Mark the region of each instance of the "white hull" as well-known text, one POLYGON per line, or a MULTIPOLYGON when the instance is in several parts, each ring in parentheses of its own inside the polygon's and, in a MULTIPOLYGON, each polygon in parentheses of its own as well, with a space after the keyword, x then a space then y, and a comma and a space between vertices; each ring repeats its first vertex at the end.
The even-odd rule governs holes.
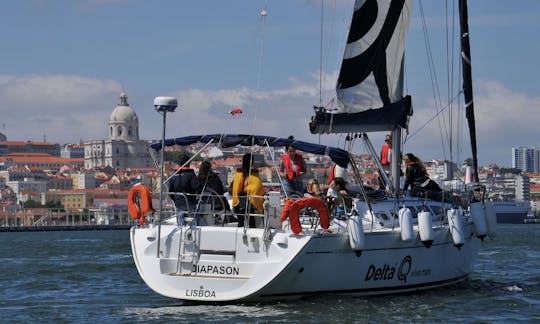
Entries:
POLYGON ((180 236, 187 237, 188 227, 179 228, 175 225, 161 225, 160 258, 157 257, 157 225, 131 228, 131 241, 133 254, 139 273, 148 286, 159 294, 177 299, 211 302, 244 301, 262 301, 300 297, 305 295, 325 293, 342 293, 358 295, 370 295, 406 292, 449 285, 466 279, 479 249, 479 239, 474 236, 472 223, 465 221, 464 231, 465 243, 460 249, 455 247, 448 227, 434 227, 435 236, 431 248, 426 248, 420 240, 417 227, 415 225, 415 240, 408 242, 402 241, 399 228, 387 228, 365 233, 365 247, 357 254, 350 246, 346 222, 334 220, 330 228, 333 233, 315 233, 295 235, 289 230, 271 230, 272 241, 263 241, 263 229, 248 229, 244 237, 244 228, 203 226, 197 227, 191 235, 195 242, 180 242, 180 236))

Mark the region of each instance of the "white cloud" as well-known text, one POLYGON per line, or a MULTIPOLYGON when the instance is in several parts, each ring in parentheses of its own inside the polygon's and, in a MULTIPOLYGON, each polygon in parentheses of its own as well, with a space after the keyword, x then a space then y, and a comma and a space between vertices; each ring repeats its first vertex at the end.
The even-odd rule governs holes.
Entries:
POLYGON ((53 75, 31 75, 19 77, 1 75, 0 80, 0 108, 2 112, 2 123, 6 128, 1 130, 8 136, 8 140, 43 140, 44 134, 48 140, 61 142, 70 141, 77 141, 81 139, 94 139, 101 134, 105 135, 109 116, 120 92, 121 87, 116 81, 86 78, 77 76, 53 75))
MULTIPOLYGON (((540 97, 530 97, 523 93, 510 89, 499 81, 479 80, 474 83, 474 100, 479 164, 483 165, 494 162, 503 166, 511 166, 511 148, 519 146, 538 146, 538 125, 540 125, 540 97)), ((441 127, 435 118, 430 124, 416 134, 406 145, 405 150, 415 152, 425 158, 450 158, 448 146, 441 146, 441 127)), ((418 99, 414 101, 415 109, 410 129, 412 135, 420 128, 424 126, 425 122, 435 114, 430 102, 418 99)), ((453 158, 457 156, 462 160, 471 157, 467 122, 463 112, 462 117, 461 148, 458 152, 454 151, 453 158)), ((448 114, 446 110, 443 114, 446 119, 448 114)), ((454 138, 454 145, 458 142, 454 138)))
MULTIPOLYGON (((7 126, 0 131, 8 136, 8 140, 42 140, 44 133, 48 140, 63 143, 106 138, 108 121, 110 114, 118 102, 118 96, 122 88, 117 81, 60 75, 32 75, 20 77, 0 75, 0 97, 1 123, 7 126)), ((304 80, 290 78, 290 86, 266 91, 244 88, 213 90, 196 89, 180 90, 168 94, 178 97, 179 107, 175 113, 168 115, 167 137, 214 133, 253 133, 285 137, 291 135, 303 140, 318 142, 320 137, 309 134, 308 123, 313 113, 312 106, 318 104, 319 98, 318 82, 315 73, 312 79, 304 80), (230 110, 238 107, 243 108, 243 115, 230 116, 230 110)), ((510 165, 511 148, 520 145, 537 146, 538 128, 540 124, 540 97, 532 97, 509 88, 500 82, 479 79, 475 84, 475 103, 480 165, 495 162, 506 166, 510 165)), ((448 149, 441 146, 440 125, 434 120, 406 143, 405 151, 415 152, 424 159, 437 158, 449 158, 448 149)), ((147 103, 129 101, 139 117, 141 127, 140 134, 143 139, 157 139, 161 137, 161 117, 150 107, 144 108, 153 98, 149 98, 147 103)), ((413 134, 434 114, 431 102, 422 98, 413 98, 415 110, 410 129, 413 134)), ((463 144, 458 156, 462 159, 470 157, 466 122, 464 118, 463 144)), ((321 136, 321 142, 335 146, 344 136, 321 136)), ((380 145, 381 136, 374 133, 371 137, 376 147, 380 145)), ((332 81, 334 73, 324 77, 332 81)), ((324 93, 330 93, 332 87, 328 86, 324 93)), ((322 100, 326 102, 332 98, 327 96, 322 100)))

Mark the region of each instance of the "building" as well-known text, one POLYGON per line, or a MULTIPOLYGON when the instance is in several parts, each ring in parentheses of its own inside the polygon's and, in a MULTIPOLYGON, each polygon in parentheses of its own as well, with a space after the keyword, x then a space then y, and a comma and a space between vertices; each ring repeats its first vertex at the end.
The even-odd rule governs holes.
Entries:
POLYGON ((154 166, 148 151, 148 142, 143 140, 139 140, 139 123, 137 115, 127 102, 127 94, 121 93, 119 105, 113 110, 110 116, 108 131, 110 137, 106 140, 95 140, 84 143, 84 164, 86 169, 92 169, 98 167, 111 167, 115 169, 138 168, 154 166))
POLYGON ((45 192, 41 197, 41 202, 43 205, 49 202, 59 201, 66 210, 79 210, 85 208, 90 208, 94 206, 95 200, 100 199, 119 199, 127 202, 128 191, 112 190, 88 189, 76 189, 72 190, 54 190, 45 192))
POLYGON ((82 167, 83 163, 83 159, 74 159, 62 158, 58 156, 51 156, 50 154, 42 153, 11 153, 4 156, 0 156, 0 170, 6 170, 11 167, 36 169, 42 170, 57 171, 65 165, 72 167, 75 169, 82 167))
POLYGON ((62 149, 59 155, 63 158, 84 158, 84 145, 82 144, 65 144, 62 149))
POLYGON ((0 156, 16 153, 40 153, 47 154, 52 156, 59 157, 60 155, 60 145, 57 143, 44 142, 22 141, 0 141, 0 156))
POLYGON ((518 200, 523 200, 528 201, 531 199, 530 178, 526 175, 521 175, 515 176, 515 198, 518 200))
POLYGON ((436 181, 445 181, 453 179, 453 170, 457 168, 454 162, 447 161, 435 160, 425 161, 426 170, 430 177, 431 178, 436 181))
POLYGON ((540 173, 540 153, 538 148, 534 147, 516 147, 512 149, 512 167, 528 173, 540 173))
POLYGON ((25 178, 22 180, 6 181, 6 186, 11 188, 14 193, 18 195, 22 194, 24 192, 33 192, 39 194, 43 193, 47 191, 47 181, 43 180, 36 180, 32 178, 25 178))

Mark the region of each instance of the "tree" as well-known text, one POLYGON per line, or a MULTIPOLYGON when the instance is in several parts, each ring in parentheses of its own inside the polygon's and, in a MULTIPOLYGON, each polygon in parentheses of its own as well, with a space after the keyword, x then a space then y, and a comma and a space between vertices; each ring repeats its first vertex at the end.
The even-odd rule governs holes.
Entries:
POLYGON ((26 208, 39 208, 43 207, 39 202, 32 200, 27 200, 27 201, 23 203, 23 207, 26 208))
POLYGON ((502 167, 500 169, 500 173, 503 174, 507 173, 516 174, 516 175, 521 173, 521 170, 516 168, 502 167))
POLYGON ((44 206, 48 208, 57 209, 63 209, 63 207, 62 203, 58 200, 50 200, 52 201, 47 201, 44 206))

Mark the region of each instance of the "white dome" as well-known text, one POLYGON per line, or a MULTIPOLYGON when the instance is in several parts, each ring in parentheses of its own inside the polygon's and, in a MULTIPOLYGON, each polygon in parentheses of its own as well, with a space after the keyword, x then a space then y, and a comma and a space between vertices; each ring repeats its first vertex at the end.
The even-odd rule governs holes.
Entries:
POLYGON ((110 116, 109 125, 109 139, 114 140, 134 141, 138 140, 138 132, 139 124, 137 115, 133 109, 129 105, 127 101, 127 96, 124 92, 120 96, 120 101, 118 105, 112 112, 110 116))
POLYGON ((110 116, 110 121, 113 122, 127 122, 138 121, 138 118, 135 112, 131 107, 127 106, 117 106, 112 112, 110 116))
POLYGON ((110 122, 131 122, 138 121, 138 118, 135 112, 129 105, 127 101, 127 96, 125 93, 121 93, 120 98, 120 102, 118 106, 113 110, 110 116, 110 122))

